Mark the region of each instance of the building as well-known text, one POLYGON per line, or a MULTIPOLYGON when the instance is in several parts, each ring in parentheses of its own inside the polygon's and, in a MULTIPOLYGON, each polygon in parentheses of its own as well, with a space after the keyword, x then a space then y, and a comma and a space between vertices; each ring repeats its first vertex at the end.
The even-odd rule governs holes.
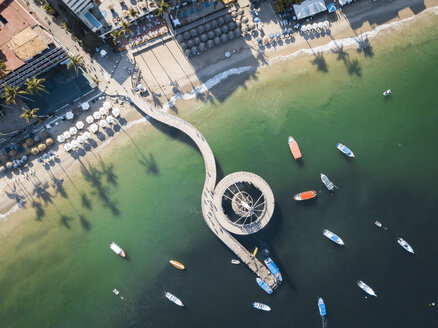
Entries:
POLYGON ((97 11, 98 7, 96 3, 92 0, 62 0, 67 7, 83 22, 94 32, 100 30, 103 26, 99 21, 93 14, 93 11, 97 11))
POLYGON ((302 2, 299 5, 295 4, 293 6, 297 19, 300 20, 308 17, 313 16, 316 14, 327 10, 327 8, 324 0, 306 0, 302 2))
POLYGON ((21 86, 29 78, 40 75, 68 59, 68 54, 61 44, 36 21, 20 4, 13 0, 0 0, 0 59, 5 62, 7 69, 7 74, 1 82, 0 91, 1 96, 3 93, 5 84, 12 86, 21 86))

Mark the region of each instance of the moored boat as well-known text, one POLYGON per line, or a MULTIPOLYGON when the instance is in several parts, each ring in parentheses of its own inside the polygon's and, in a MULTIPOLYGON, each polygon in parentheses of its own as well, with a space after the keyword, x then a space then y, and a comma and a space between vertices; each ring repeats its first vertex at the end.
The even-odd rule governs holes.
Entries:
POLYGON ((322 298, 319 298, 318 301, 318 306, 321 317, 324 317, 326 314, 326 309, 325 304, 322 298))
POLYGON ((115 295, 119 295, 120 292, 118 291, 120 290, 114 289, 113 288, 113 292, 115 295))
POLYGON ((383 96, 387 96, 391 94, 391 90, 389 89, 383 92, 383 96))
POLYGON ((288 141, 289 146, 293 156, 295 160, 301 159, 302 158, 302 154, 301 153, 298 145, 294 138, 291 136, 289 136, 288 141))
POLYGON ((111 250, 115 251, 114 252, 122 257, 126 257, 126 254, 122 248, 114 242, 111 242, 110 245, 111 250))
POLYGON ((174 295, 168 292, 166 292, 164 296, 172 302, 179 306, 183 307, 184 305, 180 299, 174 295))
POLYGON ((268 257, 268 258, 265 259, 264 262, 268 268, 274 276, 274 277, 280 281, 282 281, 282 276, 278 268, 275 264, 272 259, 268 257))
POLYGON ((346 146, 340 143, 337 143, 336 148, 337 146, 337 149, 341 151, 341 152, 350 157, 355 157, 353 152, 346 146))
POLYGON ((262 303, 256 302, 254 302, 253 305, 253 307, 259 310, 267 311, 271 311, 271 308, 267 305, 262 303))
POLYGON ((232 259, 231 262, 231 263, 236 265, 241 263, 240 262, 240 261, 236 259, 232 259))
POLYGON ((326 229, 323 230, 323 235, 325 236, 334 242, 340 245, 344 245, 344 243, 342 239, 338 236, 332 232, 326 229))
POLYGON ((368 294, 372 296, 377 297, 377 296, 373 289, 363 282, 364 281, 358 280, 357 283, 358 286, 368 294))
POLYGON ((273 291, 261 278, 257 277, 256 280, 258 284, 266 293, 271 294, 272 294, 273 291))
POLYGON ((316 191, 312 190, 311 191, 307 191, 303 192, 300 193, 295 195, 294 198, 297 201, 301 201, 311 199, 316 197, 317 195, 316 191))
POLYGON ((412 247, 402 238, 398 238, 397 242, 407 251, 413 254, 414 254, 414 251, 412 247))
POLYGON ((327 176, 321 173, 321 179, 324 184, 328 190, 332 191, 336 188, 337 188, 332 181, 329 180, 327 176))
POLYGON ((184 270, 185 268, 185 266, 183 264, 179 262, 174 260, 173 260, 168 261, 176 268, 180 270, 184 270))

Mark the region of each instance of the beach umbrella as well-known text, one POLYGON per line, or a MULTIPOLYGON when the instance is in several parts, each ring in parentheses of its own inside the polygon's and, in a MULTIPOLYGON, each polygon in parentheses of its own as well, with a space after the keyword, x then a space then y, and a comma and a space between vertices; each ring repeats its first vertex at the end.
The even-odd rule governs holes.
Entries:
POLYGON ((49 146, 53 145, 54 141, 52 138, 47 138, 45 141, 46 145, 49 146))
POLYGON ((225 57, 228 58, 231 56, 230 52, 226 51, 228 52, 225 52, 225 57))
POLYGON ((190 34, 187 30, 186 33, 185 31, 183 35, 185 40, 191 39, 190 38, 190 34))
POLYGON ((217 20, 215 20, 211 21, 211 23, 212 29, 216 28, 218 25, 218 24, 217 20))
POLYGON ((191 53, 190 49, 186 49, 184 52, 187 57, 188 57, 192 54, 191 53))
POLYGON ((258 43, 262 43, 263 41, 263 40, 260 36, 257 40, 258 43))
POLYGON ((94 123, 90 125, 90 128, 91 132, 96 133, 98 130, 98 125, 94 123))
POLYGON ((114 117, 118 117, 120 115, 120 111, 119 108, 116 107, 112 109, 112 114, 114 117))
POLYGON ((260 21, 260 20, 257 16, 255 19, 254 17, 254 22, 257 23, 261 22, 260 21))
POLYGON ((221 26, 225 24, 225 20, 224 17, 220 17, 219 19, 218 17, 218 26, 221 26))
POLYGON ((107 101, 103 103, 103 108, 108 111, 110 108, 111 110, 111 103, 107 101))
POLYGON ((81 108, 82 106, 82 110, 86 111, 87 110, 91 107, 90 106, 88 102, 84 102, 83 104, 82 102, 81 108))
POLYGON ((107 114, 108 113, 108 109, 103 107, 102 106, 99 110, 99 112, 102 116, 107 114))
POLYGON ((233 31, 229 31, 228 34, 228 39, 231 40, 235 38, 234 32, 233 31))
POLYGON ((84 137, 82 136, 78 136, 76 140, 81 144, 83 144, 85 141, 84 137))
POLYGON ((85 119, 88 124, 89 124, 93 123, 94 119, 93 116, 90 115, 85 118, 87 119, 85 119))
POLYGON ((109 114, 106 118, 106 120, 109 124, 113 124, 115 121, 114 117, 110 115, 109 114))
POLYGON ((99 126, 103 128, 105 128, 107 126, 107 122, 103 119, 99 121, 99 126))
POLYGON ((221 28, 221 29, 223 33, 227 33, 229 30, 228 26, 227 25, 223 25, 221 28))
POLYGON ((229 13, 225 15, 224 18, 225 22, 228 23, 232 21, 232 18, 230 14, 229 13))
POLYGON ((243 15, 244 13, 243 7, 242 9, 241 7, 238 11, 239 16, 240 15, 243 15))
POLYGON ((65 131, 63 134, 63 136, 65 139, 69 139, 71 136, 70 132, 69 131, 65 131))
POLYGON ((86 140, 90 139, 90 137, 91 137, 89 132, 87 131, 85 131, 82 136, 84 136, 82 137, 86 140))
POLYGON ((234 33, 236 38, 240 36, 242 32, 241 29, 237 27, 234 31, 234 33))
POLYGON ((244 24, 248 23, 249 20, 248 17, 243 17, 242 19, 242 23, 246 23, 244 24))
POLYGON ((195 37, 194 40, 195 45, 199 45, 199 44, 201 41, 199 37, 195 37))
POLYGON ((207 42, 208 38, 206 34, 202 34, 200 37, 201 41, 203 42, 207 42))
POLYGON ((214 45, 214 41, 212 40, 208 40, 207 42, 207 46, 208 48, 212 48, 214 45))
POLYGON ((53 127, 49 124, 48 124, 45 126, 47 130, 51 129, 53 127))
POLYGON ((64 147, 65 151, 69 152, 70 150, 71 152, 72 147, 70 143, 66 143, 65 145, 64 143, 64 147))
POLYGON ((46 146, 46 145, 42 143, 38 145, 38 150, 41 152, 45 151, 47 147, 46 146))
POLYGON ((12 156, 12 157, 16 155, 17 153, 18 152, 14 149, 13 148, 10 152, 10 156, 12 156))
POLYGON ((77 140, 73 140, 72 142, 71 140, 71 144, 70 142, 72 148, 75 149, 79 147, 79 144, 77 140))
POLYGON ((231 13, 231 17, 236 18, 238 15, 237 11, 233 10, 231 13))
POLYGON ((263 30, 263 24, 259 23, 258 26, 258 30, 261 31, 263 30))
POLYGON ((241 29, 243 33, 246 33, 248 31, 248 27, 245 25, 243 25, 241 29))
POLYGON ((31 149, 31 153, 34 155, 38 154, 39 152, 38 148, 36 147, 35 147, 31 149))
POLYGON ((281 35, 278 31, 276 34, 277 39, 278 38, 282 37, 281 36, 281 35))
POLYGON ((76 128, 79 129, 79 130, 84 128, 84 123, 82 121, 78 121, 76 124, 76 128))
POLYGON ((282 31, 282 35, 287 35, 288 33, 288 29, 286 29, 282 31))
POLYGON ((255 28, 255 24, 251 23, 249 24, 248 25, 248 30, 254 30, 255 28))
POLYGON ((307 31, 307 27, 308 26, 304 25, 302 26, 301 26, 300 30, 303 32, 307 31))
POLYGON ((6 169, 4 166, 0 166, 0 173, 4 173, 6 169))
POLYGON ((207 35, 209 39, 213 39, 215 37, 215 33, 213 31, 209 31, 207 35))
POLYGON ((217 45, 221 44, 221 39, 219 37, 215 37, 214 40, 213 39, 215 45, 217 45))
POLYGON ((205 42, 201 42, 199 45, 200 52, 201 51, 205 51, 207 49, 206 44, 205 42))
POLYGON ((194 42, 191 38, 189 41, 188 39, 187 46, 188 49, 194 46, 194 42))
POLYGON ((63 135, 59 135, 57 138, 57 140, 59 143, 63 143, 65 140, 64 136, 63 135))
POLYGON ((189 31, 191 32, 189 32, 191 36, 192 37, 196 37, 198 34, 197 30, 195 28, 191 30, 189 31))
POLYGON ((327 28, 330 26, 329 21, 327 21, 327 20, 323 22, 324 26, 327 28))
POLYGON ((187 49, 187 43, 185 42, 181 42, 180 45, 182 49, 183 50, 187 49))
POLYGON ((227 34, 223 34, 222 36, 221 34, 221 39, 223 43, 227 42, 228 41, 228 37, 227 34))
POLYGON ((6 165, 7 168, 10 169, 13 167, 13 166, 12 162, 7 162, 6 165))
POLYGON ((25 154, 21 159, 21 161, 24 162, 22 163, 27 162, 28 158, 25 154))
POLYGON ((101 115, 99 111, 97 111, 93 113, 93 116, 95 120, 99 120, 101 117, 101 115))
POLYGON ((71 127, 69 130, 69 132, 72 136, 76 134, 78 131, 75 127, 71 127))
POLYGON ((219 28, 215 28, 214 33, 215 31, 216 36, 220 36, 222 33, 221 29, 218 27, 219 28))
POLYGON ((198 52, 198 47, 197 46, 193 46, 191 49, 191 53, 194 55, 196 55, 198 52))
POLYGON ((25 139, 25 142, 27 146, 32 146, 34 144, 34 140, 31 138, 29 137, 25 139))
POLYGON ((180 34, 176 35, 176 37, 177 41, 181 43, 182 42, 184 41, 184 36, 180 34))
POLYGON ((269 36, 270 39, 273 39, 275 37, 274 33, 270 33, 269 36))
POLYGON ((48 159, 49 157, 50 156, 46 153, 42 156, 44 160, 45 159, 48 159))
POLYGON ((197 28, 198 34, 201 34, 205 32, 205 27, 203 25, 199 25, 197 28))
POLYGON ((235 23, 237 27, 241 27, 242 24, 240 20, 235 20, 235 23))
POLYGON ((206 23, 208 24, 205 24, 205 31, 207 31, 207 32, 211 30, 212 29, 212 25, 210 23, 206 23))
POLYGON ((67 120, 69 120, 73 119, 74 115, 70 110, 65 116, 67 120))
POLYGON ((228 23, 228 26, 230 30, 234 30, 236 27, 236 23, 235 22, 232 22, 228 23))

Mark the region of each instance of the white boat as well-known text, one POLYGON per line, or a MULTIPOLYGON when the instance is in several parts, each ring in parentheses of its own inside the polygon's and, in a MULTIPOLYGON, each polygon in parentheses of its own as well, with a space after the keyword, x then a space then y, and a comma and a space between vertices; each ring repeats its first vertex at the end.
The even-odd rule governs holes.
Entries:
POLYGON ((236 265, 240 264, 240 261, 236 259, 232 259, 231 262, 232 264, 236 264, 236 265))
POLYGON ((398 238, 397 242, 407 251, 413 254, 414 254, 414 251, 412 247, 402 238, 398 238))
POLYGON ((114 289, 113 288, 113 292, 115 295, 119 295, 120 292, 118 291, 120 290, 114 289))
POLYGON ((328 190, 332 191, 336 188, 338 188, 338 187, 334 185, 334 183, 329 180, 327 176, 321 173, 321 179, 324 184, 328 190))
POLYGON ((111 242, 110 245, 111 250, 115 251, 114 252, 122 257, 126 257, 126 254, 122 248, 114 242, 111 242))
POLYGON ((166 292, 165 295, 165 297, 177 305, 182 307, 184 306, 182 302, 179 298, 172 294, 168 292, 166 292))
POLYGON ((391 94, 391 90, 389 89, 383 92, 383 96, 387 96, 391 94))
POLYGON ((341 151, 343 153, 349 157, 355 157, 353 152, 346 146, 340 143, 336 143, 338 144, 336 145, 337 149, 341 151))
POLYGON ((334 242, 340 245, 344 245, 344 243, 342 239, 338 236, 332 232, 326 229, 324 229, 323 234, 325 236, 334 242))
POLYGON ((253 307, 259 310, 267 311, 271 311, 271 308, 267 305, 262 303, 256 302, 254 302, 253 305, 253 307))
POLYGON ((377 297, 377 296, 373 289, 363 282, 364 281, 359 280, 358 282, 357 280, 357 285, 368 294, 372 296, 377 297))

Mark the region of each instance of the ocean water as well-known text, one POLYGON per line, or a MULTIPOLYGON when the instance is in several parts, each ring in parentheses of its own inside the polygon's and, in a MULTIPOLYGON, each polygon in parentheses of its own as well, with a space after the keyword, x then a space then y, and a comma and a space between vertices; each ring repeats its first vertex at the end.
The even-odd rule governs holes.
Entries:
POLYGON ((229 264, 233 255, 209 230, 202 217, 200 199, 204 178, 203 160, 191 142, 183 135, 156 123, 131 137, 129 145, 116 147, 99 158, 97 154, 84 161, 81 176, 72 178, 75 184, 65 182, 65 190, 41 200, 41 210, 28 209, 20 214, 30 218, 3 238, 0 253, 0 307, 1 327, 319 327, 321 323, 317 307, 318 297, 323 297, 327 306, 329 327, 437 327, 438 309, 427 305, 438 301, 437 266, 437 192, 438 95, 436 91, 438 83, 438 26, 435 18, 428 17, 421 32, 411 28, 396 31, 392 36, 371 39, 368 54, 351 49, 339 60, 336 54, 324 53, 326 71, 319 70, 312 57, 277 64, 259 73, 225 100, 195 107, 181 115, 203 132, 217 159, 220 177, 242 169, 259 174, 270 184, 276 199, 276 210, 269 226, 258 234, 240 239, 249 248, 268 248, 285 281, 273 295, 267 295, 256 284, 254 275, 246 267, 229 264), (293 161, 286 141, 290 134, 298 141, 304 158, 301 164, 293 161), (293 194, 310 189, 318 190, 320 196, 313 202, 295 203, 293 194), (324 228, 335 231, 347 244, 341 249, 321 235, 324 228), (332 195, 325 191, 319 177, 322 171, 340 188, 332 195), (128 259, 124 261, 109 250, 108 243, 116 241, 127 251, 128 259), (348 145, 357 155, 353 160, 344 157, 335 148, 337 141, 348 145), (368 297, 355 285, 360 278, 378 293, 378 299, 368 297), (178 308, 163 297, 166 290, 182 298, 186 308, 178 308), (415 249, 417 256, 408 255, 396 242, 398 236, 405 238, 415 249), (269 313, 258 312, 250 306, 255 301, 266 303, 274 309, 269 313), (187 270, 181 273, 167 263, 172 258, 186 264, 187 270), (373 224, 378 218, 389 230, 383 231, 373 224), (124 301, 111 293, 113 287, 120 290, 124 301), (385 98, 380 94, 389 87, 393 96, 385 98))

